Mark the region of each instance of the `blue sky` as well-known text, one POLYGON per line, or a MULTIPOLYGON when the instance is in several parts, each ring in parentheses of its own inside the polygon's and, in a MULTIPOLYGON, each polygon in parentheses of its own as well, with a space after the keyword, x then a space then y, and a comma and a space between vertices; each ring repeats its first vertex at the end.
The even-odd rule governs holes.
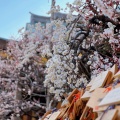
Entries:
MULTIPOLYGON (((35 14, 41 15, 45 15, 46 16, 47 11, 49 11, 51 4, 51 0, 0 0, 0 37, 6 38, 10 38, 12 36, 17 37, 18 35, 18 30, 23 27, 25 27, 26 23, 30 22, 30 16, 29 12, 31 12, 35 14)), ((72 2, 75 0, 56 0, 56 5, 58 4, 63 8, 65 8, 67 2, 73 3, 72 2)))

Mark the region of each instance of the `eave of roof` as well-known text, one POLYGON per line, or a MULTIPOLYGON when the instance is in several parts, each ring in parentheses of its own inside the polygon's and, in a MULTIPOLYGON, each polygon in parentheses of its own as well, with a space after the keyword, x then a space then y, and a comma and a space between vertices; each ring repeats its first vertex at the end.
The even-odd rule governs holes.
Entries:
POLYGON ((9 41, 9 39, 4 38, 0 37, 0 41, 1 40, 9 41))
POLYGON ((50 16, 45 16, 37 15, 31 12, 29 12, 31 15, 39 17, 50 18, 50 16))

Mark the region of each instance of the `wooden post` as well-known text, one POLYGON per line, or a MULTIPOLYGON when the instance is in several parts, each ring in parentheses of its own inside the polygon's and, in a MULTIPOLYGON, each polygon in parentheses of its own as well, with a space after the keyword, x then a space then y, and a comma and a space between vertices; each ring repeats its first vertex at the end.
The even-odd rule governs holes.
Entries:
POLYGON ((23 115, 22 120, 28 120, 28 116, 27 115, 23 115))
MULTIPOLYGON (((35 116, 35 112, 33 110, 32 112, 32 116, 35 116)), ((32 119, 30 120, 36 120, 36 118, 32 117, 32 119)))
MULTIPOLYGON (((22 98, 22 97, 21 90, 20 92, 17 88, 20 88, 19 83, 17 83, 16 93, 16 100, 21 100, 22 98)), ((21 118, 19 117, 14 117, 14 120, 21 120, 21 118)))
MULTIPOLYGON (((46 88, 46 95, 47 93, 46 100, 46 110, 49 110, 50 97, 50 94, 48 88, 46 88)), ((55 2, 57 1, 53 0, 52 0, 51 7, 51 8, 55 7, 55 2)), ((51 21, 54 20, 54 13, 55 12, 51 13, 51 19, 50 17, 51 21)), ((54 29, 51 27, 52 30, 51 31, 54 29)), ((51 32, 51 34, 52 34, 52 33, 51 32)))
MULTIPOLYGON (((55 7, 55 0, 52 0, 51 7, 51 8, 55 7)), ((51 13, 51 21, 54 20, 54 13, 55 12, 51 13)))
POLYGON ((46 100, 46 110, 49 110, 50 96, 50 94, 48 88, 46 88, 46 95, 47 93, 46 100))

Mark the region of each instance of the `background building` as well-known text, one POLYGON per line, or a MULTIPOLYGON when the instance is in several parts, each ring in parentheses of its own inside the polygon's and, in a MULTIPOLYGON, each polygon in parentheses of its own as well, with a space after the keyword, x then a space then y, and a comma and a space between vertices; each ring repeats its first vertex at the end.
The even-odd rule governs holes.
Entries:
MULTIPOLYGON (((26 26, 26 30, 27 30, 29 25, 34 25, 39 22, 40 22, 42 26, 46 26, 46 23, 50 23, 51 17, 43 16, 37 15, 30 12, 31 17, 30 22, 31 23, 27 23, 26 26)), ((51 16, 54 18, 51 18, 55 20, 58 19, 65 20, 67 15, 63 13, 58 12, 56 13, 55 13, 51 16)))
POLYGON ((8 39, 2 38, 0 36, 0 50, 6 50, 7 44, 9 41, 8 39))

